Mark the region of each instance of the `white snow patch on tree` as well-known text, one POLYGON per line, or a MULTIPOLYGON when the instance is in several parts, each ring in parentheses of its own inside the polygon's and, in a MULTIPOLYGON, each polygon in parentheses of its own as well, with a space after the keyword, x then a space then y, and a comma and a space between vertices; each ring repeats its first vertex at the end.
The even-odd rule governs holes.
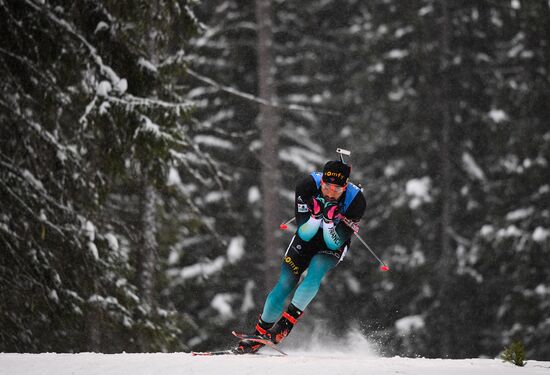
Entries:
POLYGON ((59 303, 59 298, 57 293, 56 290, 51 290, 49 294, 48 293, 48 298, 56 303, 59 303))
POLYGON ((232 142, 215 136, 205 135, 198 135, 194 137, 194 141, 196 144, 208 146, 218 148, 229 150, 233 150, 235 148, 232 142))
POLYGON ((378 62, 375 64, 371 65, 367 67, 367 72, 370 73, 383 73, 385 69, 384 63, 378 62))
POLYGON ((116 252, 118 252, 119 248, 119 245, 118 240, 114 234, 110 232, 106 234, 105 233, 105 238, 107 241, 110 249, 116 252))
POLYGON ((94 241, 95 239, 96 229, 95 225, 90 221, 88 219, 85 223, 84 228, 84 232, 90 241, 94 241))
POLYGON ((240 310, 243 313, 245 313, 252 310, 256 308, 256 304, 254 303, 253 292, 253 291, 255 287, 255 282, 252 280, 247 280, 245 287, 243 301, 240 310))
POLYGON ((169 275, 174 276, 178 276, 185 280, 201 276, 206 278, 222 270, 226 262, 225 257, 219 255, 214 261, 197 263, 193 265, 185 267, 175 275, 174 272, 169 272, 169 275))
POLYGON ((124 94, 127 90, 128 86, 128 83, 126 79, 122 78, 116 83, 115 88, 120 94, 124 94))
POLYGON ((424 253, 420 250, 414 249, 411 254, 409 263, 411 267, 416 267, 425 264, 426 260, 424 253))
POLYGON ((67 155, 65 151, 66 150, 59 149, 56 151, 56 155, 58 159, 62 162, 65 162, 67 159, 67 155))
POLYGON ((325 162, 325 158, 317 153, 308 150, 302 147, 289 147, 279 151, 279 159, 294 164, 301 172, 309 172, 316 169, 325 162))
POLYGON ((138 131, 140 132, 144 132, 153 134, 156 138, 160 138, 161 137, 161 133, 159 125, 153 123, 151 119, 147 116, 141 115, 140 119, 141 118, 142 122, 140 126, 138 131))
POLYGON ((424 328, 425 324, 424 318, 420 315, 412 315, 400 319, 395 322, 395 327, 397 331, 401 334, 408 334, 414 330, 418 330, 424 328))
POLYGON ((227 251, 227 258, 230 264, 235 264, 244 256, 245 252, 244 245, 245 247, 245 238, 242 236, 236 236, 238 237, 233 237, 230 241, 227 251))
POLYGON ((170 167, 167 178, 167 185, 170 186, 177 186, 181 185, 181 179, 179 173, 176 168, 172 167, 170 167))
POLYGON ((395 59, 397 60, 402 59, 409 55, 409 53, 407 50, 401 49, 394 49, 392 50, 386 54, 386 57, 390 59, 395 59))
POLYGON ((465 168, 468 174, 469 174, 473 177, 481 181, 485 181, 486 179, 485 175, 483 171, 476 162, 472 155, 467 152, 465 152, 462 156, 462 161, 465 168))
POLYGON ((494 229, 492 225, 486 224, 487 225, 483 225, 479 232, 482 237, 487 238, 493 235, 494 233, 494 229))
POLYGON ((228 121, 234 118, 234 110, 221 110, 223 111, 216 112, 213 116, 209 117, 202 122, 202 125, 209 128, 217 126, 221 126, 218 124, 225 121, 228 121))
POLYGON ((550 294, 550 289, 543 284, 539 284, 534 290, 536 294, 540 295, 538 296, 543 296, 543 297, 549 294, 550 294))
POLYGON ((497 234, 497 238, 500 239, 505 239, 511 237, 519 237, 522 235, 522 231, 514 225, 511 225, 506 228, 502 228, 498 230, 497 234))
POLYGON ((97 25, 95 31, 94 29, 94 34, 99 32, 105 30, 109 29, 109 25, 105 22, 104 21, 100 21, 97 25))
POLYGON ((231 294, 225 293, 220 293, 215 295, 210 304, 215 310, 217 310, 220 316, 219 317, 224 321, 231 320, 234 316, 231 304, 234 298, 231 294))
POLYGON ((414 31, 414 28, 411 26, 407 26, 409 27, 399 28, 394 32, 394 34, 396 38, 400 38, 414 31))
POLYGON ((428 203, 433 200, 429 194, 431 187, 431 179, 426 176, 419 179, 412 179, 406 182, 406 194, 412 198, 409 203, 409 207, 414 210, 424 203, 428 203))
POLYGON ((31 186, 38 190, 44 190, 44 187, 41 181, 36 178, 29 170, 25 169, 21 172, 23 176, 31 186))
POLYGON ((156 66, 151 62, 142 57, 141 56, 138 60, 138 67, 139 65, 142 69, 147 70, 153 73, 158 73, 158 70, 156 66))
POLYGON ((433 5, 428 5, 423 7, 418 11, 418 15, 421 17, 425 16, 433 12, 434 10, 434 9, 433 5))
POLYGON ((509 212, 506 216, 506 220, 509 221, 516 221, 528 218, 529 217, 536 211, 533 207, 529 207, 527 208, 523 208, 519 209, 509 212))
POLYGON ((224 199, 225 198, 229 198, 230 196, 229 192, 225 191, 212 191, 205 195, 204 200, 207 203, 213 203, 218 202, 224 199))
POLYGON ((248 193, 247 201, 251 204, 259 202, 261 198, 261 194, 259 189, 257 186, 253 186, 249 188, 248 193))
POLYGON ((108 81, 101 81, 97 86, 96 90, 96 94, 101 97, 107 97, 112 90, 112 86, 110 82, 108 81))
POLYGON ((403 88, 399 87, 388 93, 388 98, 392 101, 400 101, 405 95, 405 91, 403 88))
POLYGON ((493 108, 493 109, 490 110, 488 114, 489 117, 493 122, 498 123, 505 121, 508 119, 508 116, 505 111, 498 109, 493 108))
POLYGON ((543 228, 539 226, 534 231, 532 235, 532 239, 536 242, 540 243, 546 241, 549 237, 550 239, 550 230, 543 228))
POLYGON ((88 248, 89 250, 92 254, 94 258, 94 259, 99 260, 99 254, 96 244, 92 242, 88 242, 88 248))

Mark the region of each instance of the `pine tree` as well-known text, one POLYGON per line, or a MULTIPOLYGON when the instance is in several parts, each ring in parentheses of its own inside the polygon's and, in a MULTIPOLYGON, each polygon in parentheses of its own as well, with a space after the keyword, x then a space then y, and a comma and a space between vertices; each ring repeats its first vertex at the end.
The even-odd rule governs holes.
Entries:
MULTIPOLYGON (((144 47, 149 29, 143 20, 149 20, 148 6, 128 7, 121 2, 50 2, 46 4, 29 0, 24 2, 3 2, 0 6, 3 38, 0 47, 0 57, 3 80, 0 101, 2 125, 1 188, 3 207, 1 221, 2 262, 0 266, 2 283, 0 292, 5 304, 0 315, 2 351, 25 351, 136 350, 138 336, 150 336, 147 348, 161 350, 180 343, 173 341, 185 323, 178 325, 177 316, 160 308, 150 309, 133 281, 134 268, 129 262, 135 250, 130 222, 113 215, 117 199, 137 208, 125 188, 133 189, 145 179, 148 184, 164 185, 170 162, 177 162, 182 149, 192 149, 185 138, 184 123, 192 104, 171 94, 171 88, 181 71, 154 66, 144 47)), ((175 38, 186 38, 196 27, 194 18, 184 2, 164 2, 164 10, 172 15, 175 38)), ((159 40, 167 36, 159 32, 159 40)))

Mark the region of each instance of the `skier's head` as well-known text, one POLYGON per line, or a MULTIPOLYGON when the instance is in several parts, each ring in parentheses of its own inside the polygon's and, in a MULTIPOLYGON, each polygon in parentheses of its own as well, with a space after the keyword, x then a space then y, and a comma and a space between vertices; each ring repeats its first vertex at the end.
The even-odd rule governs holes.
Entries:
POLYGON ((351 171, 351 167, 341 161, 335 160, 326 163, 323 169, 323 173, 321 183, 321 190, 324 197, 334 201, 339 199, 346 189, 349 176, 351 171))

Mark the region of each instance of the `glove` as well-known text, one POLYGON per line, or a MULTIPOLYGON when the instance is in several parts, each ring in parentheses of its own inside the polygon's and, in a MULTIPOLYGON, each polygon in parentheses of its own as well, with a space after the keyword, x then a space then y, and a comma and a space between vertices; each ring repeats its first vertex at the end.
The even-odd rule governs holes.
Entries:
POLYGON ((324 204, 324 199, 320 197, 318 198, 313 198, 309 208, 310 211, 312 216, 316 219, 320 219, 322 217, 324 204))
POLYGON ((339 213, 338 203, 336 202, 326 202, 323 209, 323 218, 326 223, 331 222, 336 218, 339 213))

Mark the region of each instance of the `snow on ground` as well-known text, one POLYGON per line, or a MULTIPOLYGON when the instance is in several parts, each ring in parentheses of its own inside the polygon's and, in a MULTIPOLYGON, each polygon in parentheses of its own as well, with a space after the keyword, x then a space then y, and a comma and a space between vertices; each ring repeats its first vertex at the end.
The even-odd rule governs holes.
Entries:
POLYGON ((527 375, 550 374, 550 361, 528 361, 526 367, 518 367, 497 359, 462 359, 458 360, 392 357, 385 357, 378 355, 384 350, 363 336, 359 329, 353 329, 338 337, 327 335, 327 330, 324 322, 317 322, 313 330, 298 329, 281 344, 281 348, 287 352, 289 356, 282 356, 269 348, 261 349, 262 355, 193 356, 189 353, 102 354, 96 353, 64 354, 47 353, 41 354, 20 354, 0 353, 0 375, 218 375, 257 375, 261 374, 276 375, 450 375, 527 375))
POLYGON ((288 357, 247 355, 243 356, 228 356, 206 357, 193 356, 189 353, 113 354, 96 354, 92 353, 72 354, 0 354, 0 375, 93 375, 97 374, 108 375, 209 375, 217 374, 230 375, 256 375, 260 374, 279 375, 290 375, 294 374, 307 375, 396 375, 488 375, 492 374, 505 375, 511 374, 532 375, 550 373, 550 362, 530 361, 522 368, 498 360, 488 359, 472 359, 452 360, 396 357, 392 358, 381 358, 363 357, 357 354, 328 356, 314 353, 289 353, 288 357))
POLYGON ((359 330, 352 330, 340 337, 329 336, 319 321, 313 331, 297 330, 280 347, 287 352, 288 356, 282 356, 268 348, 261 349, 262 355, 224 356, 193 356, 189 353, 101 354, 97 353, 63 354, 48 353, 40 354, 18 354, 0 353, 0 375, 218 375, 256 375, 260 374, 277 375, 462 375, 511 375, 516 374, 527 375, 550 374, 550 362, 528 361, 526 366, 521 368, 497 359, 463 359, 459 360, 393 357, 382 357, 377 353, 383 350, 364 337, 359 330))

